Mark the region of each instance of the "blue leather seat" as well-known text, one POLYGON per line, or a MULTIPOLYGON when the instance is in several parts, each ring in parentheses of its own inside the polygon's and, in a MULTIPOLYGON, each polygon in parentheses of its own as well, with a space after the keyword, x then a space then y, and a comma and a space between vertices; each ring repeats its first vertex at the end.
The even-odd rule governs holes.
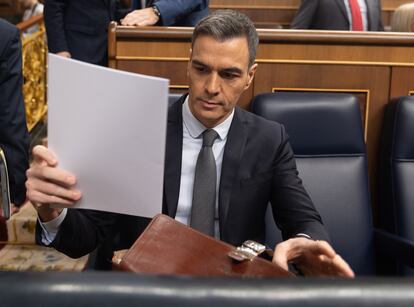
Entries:
MULTIPOLYGON (((294 151, 300 176, 317 209, 321 215, 324 223, 331 237, 331 242, 336 251, 351 265, 357 275, 370 275, 376 273, 374 246, 375 237, 372 222, 367 167, 367 161, 363 136, 362 119, 357 98, 350 94, 310 93, 287 92, 289 93, 267 93, 256 96, 253 100, 251 106, 253 112, 270 120, 282 123, 290 136, 290 142, 294 151)), ((267 221, 267 244, 273 245, 281 240, 280 234, 273 221, 270 210, 268 210, 267 221)))
MULTIPOLYGON (((382 136, 380 166, 380 195, 381 193, 379 210, 381 227, 395 234, 407 239, 414 241, 414 136, 414 97, 401 97, 391 102, 387 107, 385 115, 382 136)), ((401 272, 405 275, 414 275, 414 271, 407 268, 401 268, 401 272)))
POLYGON ((170 106, 178 100, 183 94, 171 93, 169 93, 168 100, 168 105, 170 106))

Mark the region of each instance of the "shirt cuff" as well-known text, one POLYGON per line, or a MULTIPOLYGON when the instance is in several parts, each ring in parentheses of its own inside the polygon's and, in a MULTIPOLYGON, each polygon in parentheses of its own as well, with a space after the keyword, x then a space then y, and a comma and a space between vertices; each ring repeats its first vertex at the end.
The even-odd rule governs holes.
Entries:
POLYGON ((67 214, 67 208, 64 208, 60 214, 59 215, 59 216, 52 220, 47 222, 42 222, 38 217, 38 221, 42 229, 41 238, 42 243, 47 246, 51 244, 56 237, 57 234, 59 230, 60 226, 63 222, 67 214))
POLYGON ((294 237, 303 237, 309 239, 313 240, 312 239, 311 236, 308 235, 304 233, 299 233, 294 237))

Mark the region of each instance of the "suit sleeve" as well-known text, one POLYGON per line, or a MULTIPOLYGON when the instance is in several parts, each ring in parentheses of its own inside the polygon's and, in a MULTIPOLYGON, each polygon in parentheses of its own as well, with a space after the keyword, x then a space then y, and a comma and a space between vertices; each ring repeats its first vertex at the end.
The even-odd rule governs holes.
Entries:
POLYGON ((202 9, 208 7, 208 0, 157 0, 159 1, 154 1, 154 3, 160 11, 161 17, 160 25, 165 26, 169 26, 175 24, 179 20, 185 16, 198 9, 202 9))
POLYGON ((286 239, 293 237, 300 233, 308 234, 313 239, 329 241, 329 237, 323 225, 321 217, 315 208, 298 175, 294 155, 290 145, 284 128, 282 126, 281 133, 281 139, 282 141, 275 158, 275 168, 271 202, 275 221, 282 233, 283 238, 286 239))
MULTIPOLYGON (((92 210, 72 209, 68 209, 66 216, 60 227, 58 232, 54 240, 49 246, 67 255, 72 258, 79 258, 94 251, 109 235, 116 220, 116 214, 107 212, 103 212, 92 210)), ((36 243, 40 245, 44 245, 42 242, 42 228, 38 221, 37 223, 36 230, 36 243)))
POLYGON ((48 43, 48 47, 51 53, 56 53, 64 51, 69 52, 69 48, 66 40, 64 26, 64 19, 65 11, 67 4, 67 0, 45 0, 44 9, 44 19, 46 28, 48 43))
POLYGON ((25 173, 28 167, 28 158, 29 138, 26 124, 25 111, 22 93, 23 78, 22 75, 22 64, 21 45, 19 32, 16 28, 12 28, 14 32, 10 35, 10 39, 7 41, 3 52, 0 49, 0 147, 4 150, 8 166, 11 197, 11 201, 17 205, 24 203, 26 195, 25 185, 26 177, 25 173))
POLYGON ((293 29, 307 29, 311 28, 315 14, 319 4, 318 5, 319 0, 302 0, 302 2, 292 22, 291 27, 293 29))
POLYGON ((379 13, 378 20, 378 24, 377 31, 384 31, 384 27, 382 19, 382 10, 381 1, 378 1, 379 12, 378 15, 379 13))

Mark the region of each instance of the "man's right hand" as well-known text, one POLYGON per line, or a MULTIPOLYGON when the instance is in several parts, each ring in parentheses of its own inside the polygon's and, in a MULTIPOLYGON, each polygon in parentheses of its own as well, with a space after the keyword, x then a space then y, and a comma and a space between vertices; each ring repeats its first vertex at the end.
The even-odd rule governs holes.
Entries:
POLYGON ((33 148, 33 162, 27 172, 27 178, 26 185, 28 198, 32 203, 37 211, 40 218, 43 222, 48 222, 59 216, 62 210, 50 207, 51 204, 56 204, 68 207, 74 205, 82 196, 80 191, 76 189, 76 177, 72 174, 64 170, 58 168, 58 161, 55 155, 47 148, 39 145, 33 148))

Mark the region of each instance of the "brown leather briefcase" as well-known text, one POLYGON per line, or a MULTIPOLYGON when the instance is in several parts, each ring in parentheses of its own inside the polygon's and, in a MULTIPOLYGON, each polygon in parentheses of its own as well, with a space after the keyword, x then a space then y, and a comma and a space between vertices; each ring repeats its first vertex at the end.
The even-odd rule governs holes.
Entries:
POLYGON ((119 261, 114 261, 114 268, 120 270, 146 274, 169 275, 214 276, 245 277, 269 277, 292 276, 292 274, 269 261, 256 256, 261 245, 253 241, 246 241, 243 247, 236 248, 228 244, 205 235, 186 226, 165 215, 160 214, 155 217, 134 244, 119 261))

